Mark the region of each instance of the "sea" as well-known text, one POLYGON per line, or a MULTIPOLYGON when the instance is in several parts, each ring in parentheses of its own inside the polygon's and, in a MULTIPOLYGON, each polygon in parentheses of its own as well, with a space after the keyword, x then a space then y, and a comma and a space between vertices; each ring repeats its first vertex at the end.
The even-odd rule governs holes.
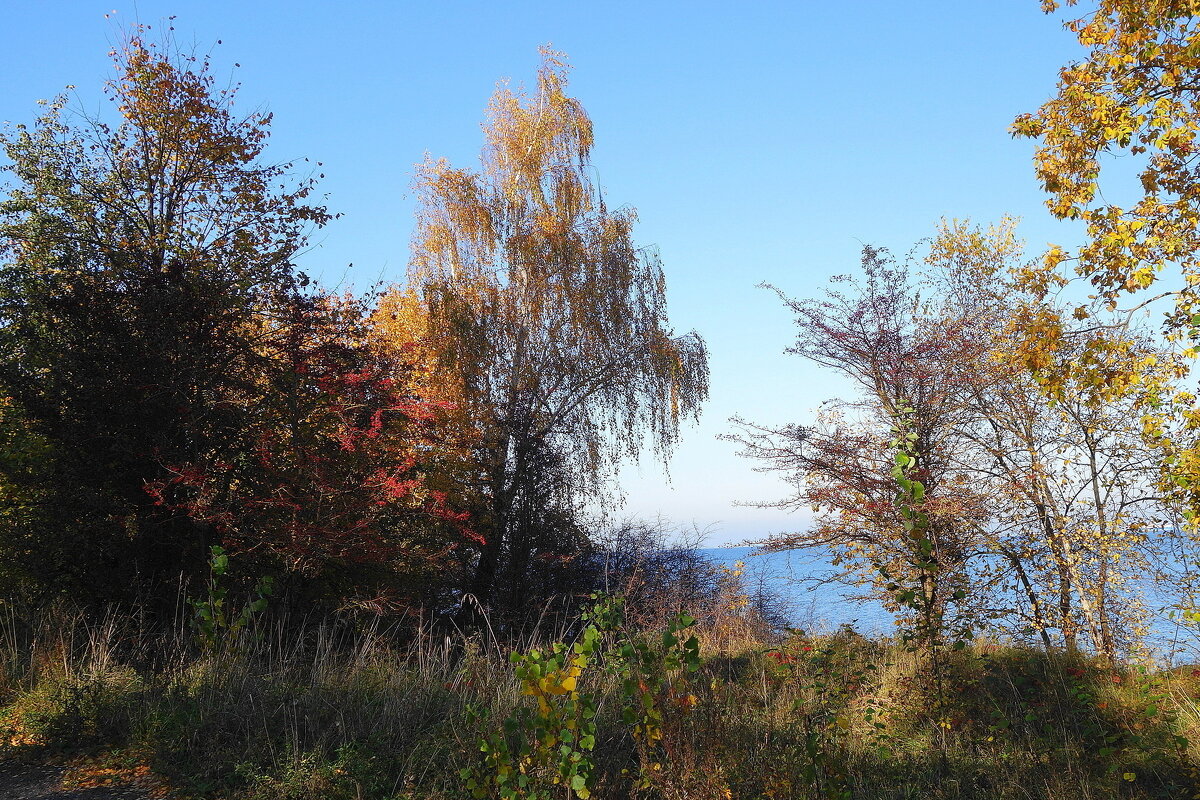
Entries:
MULTIPOLYGON (((877 601, 865 596, 863 590, 835 580, 840 570, 831 563, 827 554, 815 549, 804 549, 770 553, 762 553, 750 546, 701 549, 700 553, 715 564, 731 568, 740 562, 743 566, 743 579, 749 592, 760 590, 777 599, 789 627, 812 633, 832 633, 846 626, 866 636, 888 636, 896 633, 895 617, 877 601)), ((1144 639, 1145 656, 1162 666, 1200 664, 1200 635, 1195 626, 1180 625, 1177 612, 1170 610, 1171 602, 1148 583, 1141 588, 1146 606, 1152 609, 1144 639)), ((1023 641, 1036 646, 1039 641, 1028 635, 1023 641)))

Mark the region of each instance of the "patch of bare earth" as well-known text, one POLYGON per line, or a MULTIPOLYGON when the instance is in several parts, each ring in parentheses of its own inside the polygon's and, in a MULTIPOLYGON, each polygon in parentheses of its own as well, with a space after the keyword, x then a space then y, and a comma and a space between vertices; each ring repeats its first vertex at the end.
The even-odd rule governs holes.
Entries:
POLYGON ((0 800, 169 800, 173 795, 144 769, 111 769, 89 762, 76 762, 68 766, 30 764, 14 761, 0 761, 0 800))

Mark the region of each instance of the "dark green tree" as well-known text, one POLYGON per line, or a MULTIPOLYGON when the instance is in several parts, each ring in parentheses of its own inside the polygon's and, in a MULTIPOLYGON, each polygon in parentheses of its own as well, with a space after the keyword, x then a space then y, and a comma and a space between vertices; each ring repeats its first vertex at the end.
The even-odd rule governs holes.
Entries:
POLYGON ((10 553, 36 585, 93 601, 156 595, 183 572, 201 568, 214 535, 212 528, 145 490, 173 476, 182 465, 245 457, 248 420, 268 383, 264 341, 278 334, 280 313, 298 289, 292 258, 306 243, 306 232, 330 220, 325 207, 306 203, 313 181, 289 182, 289 167, 262 160, 272 116, 259 110, 240 117, 233 110, 237 87, 217 88, 208 57, 186 55, 167 38, 150 44, 140 28, 113 54, 117 72, 105 91, 120 120, 113 126, 92 115, 71 111, 60 96, 32 126, 19 126, 1 139, 13 181, 0 213, 0 392, 52 451, 42 522, 9 539, 10 553))

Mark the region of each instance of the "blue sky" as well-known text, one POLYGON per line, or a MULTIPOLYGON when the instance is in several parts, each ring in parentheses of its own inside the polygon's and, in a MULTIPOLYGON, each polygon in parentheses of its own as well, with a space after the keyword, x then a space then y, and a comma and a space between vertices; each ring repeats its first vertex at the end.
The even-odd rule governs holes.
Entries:
POLYGON ((240 103, 274 111, 273 158, 322 160, 330 208, 345 215, 316 235, 300 266, 329 285, 356 287, 403 279, 413 218, 412 172, 427 151, 461 166, 477 164, 483 110, 499 79, 532 84, 542 43, 566 52, 574 66, 571 88, 595 122, 595 175, 610 204, 637 207, 639 244, 658 246, 667 273, 669 306, 676 330, 698 329, 711 348, 712 396, 701 423, 686 430, 671 467, 671 484, 650 461, 623 473, 627 513, 711 529, 710 543, 721 544, 805 525, 804 517, 738 507, 733 502, 778 498, 785 486, 735 456, 735 445, 715 440, 733 414, 767 424, 809 421, 819 401, 847 391, 837 380, 782 352, 792 338, 791 320, 776 296, 755 286, 765 280, 798 297, 814 296, 832 275, 853 271, 864 242, 905 252, 947 216, 990 222, 1007 213, 1019 217, 1031 250, 1077 238, 1076 229, 1049 219, 1031 168, 1032 142, 1012 140, 1006 130, 1016 113, 1032 111, 1054 91, 1058 67, 1083 54, 1058 19, 1041 14, 1037 0, 817 3, 801 0, 747 4, 695 2, 360 2, 304 4, 274 0, 192 2, 29 0, 8 6, 0 32, 0 121, 31 122, 42 99, 73 83, 84 108, 99 109, 109 50, 125 26, 139 21, 156 27, 172 14, 178 40, 212 51, 218 74, 232 73, 243 85, 240 103))

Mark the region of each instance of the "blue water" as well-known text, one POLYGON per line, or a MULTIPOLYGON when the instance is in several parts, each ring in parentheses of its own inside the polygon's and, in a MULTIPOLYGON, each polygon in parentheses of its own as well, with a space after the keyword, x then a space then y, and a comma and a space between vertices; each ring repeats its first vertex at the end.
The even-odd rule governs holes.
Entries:
POLYGON ((783 599, 791 626, 811 632, 830 632, 849 624, 862 634, 889 634, 894 632, 894 617, 877 602, 863 597, 861 591, 829 579, 839 572, 822 553, 810 550, 757 554, 755 547, 728 547, 700 550, 702 554, 714 562, 726 567, 732 567, 739 561, 744 563, 743 580, 750 591, 759 586, 783 599))
MULTIPOLYGON (((743 578, 750 591, 760 586, 783 599, 790 625, 811 632, 832 632, 847 624, 865 635, 889 635, 895 632, 894 616, 876 601, 863 597, 863 591, 826 579, 839 574, 826 555, 816 550, 800 550, 756 555, 753 546, 701 549, 703 555, 718 564, 731 568, 739 560, 745 564, 743 578)), ((1200 663, 1200 638, 1194 630, 1181 628, 1164 610, 1159 610, 1149 618, 1149 630, 1145 643, 1156 661, 1165 664, 1200 663)), ((1170 605, 1167 597, 1156 596, 1153 586, 1147 584, 1143 589, 1149 607, 1170 605)))

